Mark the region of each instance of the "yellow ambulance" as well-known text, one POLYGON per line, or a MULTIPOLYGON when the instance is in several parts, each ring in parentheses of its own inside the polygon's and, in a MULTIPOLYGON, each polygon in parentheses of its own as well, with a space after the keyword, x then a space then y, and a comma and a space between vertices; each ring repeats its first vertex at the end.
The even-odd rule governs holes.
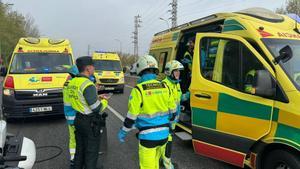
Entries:
POLYGON ((69 40, 64 39, 60 40, 55 40, 47 38, 21 38, 17 44, 12 54, 8 69, 1 69, 1 75, 5 76, 3 84, 2 96, 3 100, 2 109, 3 114, 7 119, 12 118, 19 118, 40 116, 49 115, 63 115, 63 108, 62 87, 68 76, 67 71, 67 67, 73 64, 73 55, 69 40))
POLYGON ((100 92, 107 91, 116 91, 122 93, 124 92, 124 73, 122 67, 120 58, 118 54, 117 53, 109 52, 95 51, 92 56, 93 58, 95 69, 95 77, 97 78, 97 82, 100 86, 100 92))
POLYGON ((163 73, 166 62, 175 59, 185 64, 184 55, 187 50, 189 39, 195 39, 191 71, 182 71, 181 85, 184 92, 189 90, 191 94, 189 104, 181 106, 184 110, 181 114, 176 135, 187 140, 191 139, 196 153, 241 167, 247 166, 260 169, 274 169, 283 168, 296 169, 300 168, 300 30, 300 24, 287 16, 276 14, 263 8, 254 8, 232 13, 220 13, 196 20, 162 32, 156 33, 151 43, 150 53, 156 57, 159 63, 160 72, 163 73), (187 82, 190 77, 191 83, 187 82))

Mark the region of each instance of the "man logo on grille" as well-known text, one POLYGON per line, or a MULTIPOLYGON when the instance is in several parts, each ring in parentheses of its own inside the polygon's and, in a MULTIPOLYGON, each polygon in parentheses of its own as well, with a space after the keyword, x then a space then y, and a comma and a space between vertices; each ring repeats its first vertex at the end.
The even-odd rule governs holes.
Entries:
POLYGON ((35 91, 37 92, 32 95, 35 97, 37 97, 48 96, 48 94, 44 92, 46 91, 43 89, 39 89, 35 91))

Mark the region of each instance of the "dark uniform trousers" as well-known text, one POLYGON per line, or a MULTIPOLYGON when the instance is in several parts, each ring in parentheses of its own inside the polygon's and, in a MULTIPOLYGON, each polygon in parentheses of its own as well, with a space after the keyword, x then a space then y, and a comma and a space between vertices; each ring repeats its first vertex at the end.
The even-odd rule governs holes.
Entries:
POLYGON ((101 119, 100 115, 82 115, 81 113, 77 113, 74 123, 75 127, 75 131, 76 147, 74 163, 74 169, 96 169, 99 152, 100 140, 100 132, 101 128, 100 123, 99 125, 101 119))

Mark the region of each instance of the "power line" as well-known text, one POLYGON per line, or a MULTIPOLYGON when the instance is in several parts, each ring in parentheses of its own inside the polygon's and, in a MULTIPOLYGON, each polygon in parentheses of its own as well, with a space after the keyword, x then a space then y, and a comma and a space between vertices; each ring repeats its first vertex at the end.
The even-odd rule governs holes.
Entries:
POLYGON ((159 1, 162 3, 157 3, 156 6, 152 6, 149 8, 148 9, 145 13, 141 14, 142 17, 143 15, 143 20, 147 20, 149 19, 147 18, 152 19, 154 14, 155 16, 161 9, 161 7, 167 6, 169 3, 167 1, 163 0, 159 1), (150 10, 153 9, 152 11, 150 10))

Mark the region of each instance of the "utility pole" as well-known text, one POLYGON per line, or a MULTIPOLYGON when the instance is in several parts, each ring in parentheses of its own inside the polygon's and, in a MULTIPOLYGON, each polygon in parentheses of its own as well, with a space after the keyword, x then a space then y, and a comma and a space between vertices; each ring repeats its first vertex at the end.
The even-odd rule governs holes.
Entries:
POLYGON ((172 0, 172 3, 168 4, 173 8, 167 12, 170 12, 171 14, 171 18, 170 18, 172 22, 172 28, 177 26, 177 7, 178 5, 177 0, 172 0))
POLYGON ((132 39, 133 37, 134 51, 134 55, 137 59, 139 53, 138 50, 138 29, 142 26, 139 24, 143 21, 141 21, 141 16, 139 15, 135 16, 134 17, 134 30, 133 35, 132 39))

